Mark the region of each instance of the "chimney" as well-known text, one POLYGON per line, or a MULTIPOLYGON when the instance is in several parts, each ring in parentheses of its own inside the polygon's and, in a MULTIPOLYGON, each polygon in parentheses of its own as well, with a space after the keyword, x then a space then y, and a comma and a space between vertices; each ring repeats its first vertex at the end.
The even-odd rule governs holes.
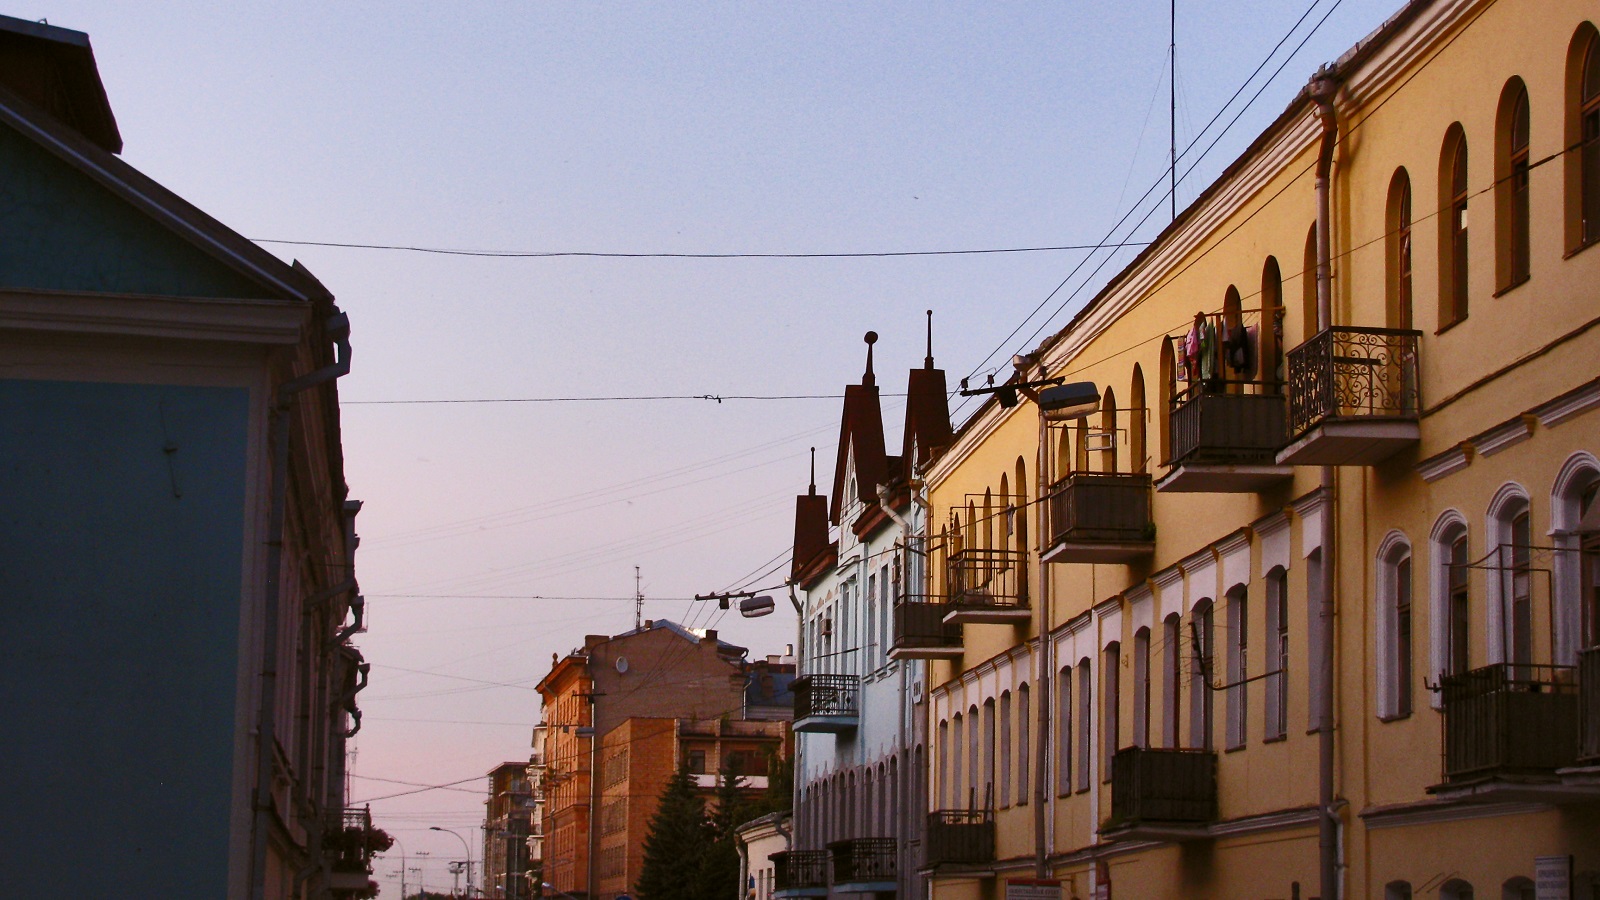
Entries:
POLYGON ((585 635, 584 648, 587 651, 602 643, 607 642, 610 638, 606 635, 585 635))
POLYGON ((718 631, 714 629, 707 629, 703 638, 702 639, 702 643, 716 644, 718 640, 718 631))

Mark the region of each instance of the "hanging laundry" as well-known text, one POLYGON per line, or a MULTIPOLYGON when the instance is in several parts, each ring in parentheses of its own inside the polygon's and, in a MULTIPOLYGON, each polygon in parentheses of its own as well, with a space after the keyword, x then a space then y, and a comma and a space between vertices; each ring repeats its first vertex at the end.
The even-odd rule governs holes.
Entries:
POLYGON ((1208 317, 1201 321, 1199 340, 1199 372, 1202 382, 1210 382, 1217 378, 1217 353, 1218 349, 1216 329, 1208 317))
POLYGON ((1255 368, 1254 338, 1256 330, 1254 326, 1247 328, 1241 325, 1236 325, 1229 329, 1224 346, 1226 365, 1236 374, 1252 375, 1255 368))

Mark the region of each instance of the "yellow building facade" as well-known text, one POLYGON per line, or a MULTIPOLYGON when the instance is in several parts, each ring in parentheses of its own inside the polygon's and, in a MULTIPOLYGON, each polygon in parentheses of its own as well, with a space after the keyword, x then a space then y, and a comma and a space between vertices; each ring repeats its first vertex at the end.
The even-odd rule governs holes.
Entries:
POLYGON ((1060 879, 1063 897, 1256 898, 1341 897, 1507 897, 1600 896, 1600 539, 1600 249, 1600 4, 1581 0, 1413 1, 1318 78, 1193 205, 1054 337, 1016 364, 1021 403, 989 398, 929 470, 931 608, 896 614, 895 652, 930 659, 930 807, 925 856, 934 898, 1004 898, 1008 879, 1060 879), (1082 382, 1098 401, 1084 414, 1082 382))

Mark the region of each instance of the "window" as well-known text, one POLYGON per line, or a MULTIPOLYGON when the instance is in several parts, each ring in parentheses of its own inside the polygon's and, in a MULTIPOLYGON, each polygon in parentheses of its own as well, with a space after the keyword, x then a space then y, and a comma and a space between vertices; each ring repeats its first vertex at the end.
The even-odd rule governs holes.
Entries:
POLYGON ((950 730, 948 720, 941 720, 938 726, 938 779, 941 802, 939 806, 950 809, 952 805, 949 801, 951 783, 949 765, 949 752, 950 730))
POLYGON ((1301 279, 1302 286, 1301 309, 1301 341, 1309 340, 1319 332, 1319 321, 1316 276, 1318 256, 1317 251, 1317 228, 1314 222, 1308 233, 1304 249, 1301 279))
POLYGON ((985 808, 992 807, 996 780, 996 703, 994 698, 989 698, 984 703, 982 713, 982 739, 981 750, 983 754, 982 786, 985 796, 985 808))
POLYGON ((1176 749, 1179 745, 1179 720, 1181 704, 1181 674, 1180 667, 1182 636, 1179 616, 1173 612, 1163 622, 1162 658, 1163 676, 1163 725, 1162 746, 1176 749))
POLYGON ((1056 789, 1058 796, 1065 796, 1071 792, 1071 785, 1073 734, 1072 689, 1073 685, 1072 670, 1070 665, 1062 668, 1058 674, 1058 682, 1056 694, 1057 706, 1056 716, 1058 728, 1058 739, 1056 743, 1056 789))
POLYGON ((1600 239, 1600 37, 1592 25, 1586 23, 1576 32, 1569 48, 1567 67, 1567 109, 1563 147, 1577 147, 1577 152, 1565 154, 1567 249, 1576 250, 1600 239))
POLYGON ((1197 633, 1190 635, 1190 642, 1194 651, 1191 672, 1193 685, 1190 696, 1190 746, 1208 750, 1213 748, 1213 730, 1214 712, 1211 686, 1214 658, 1212 601, 1206 599, 1197 604, 1193 612, 1192 627, 1197 633))
POLYGON ((952 720, 951 739, 951 779, 946 788, 946 798, 951 808, 958 809, 965 808, 967 800, 963 782, 964 732, 963 726, 964 722, 962 713, 956 713, 952 720))
POLYGON ((1440 306, 1439 315, 1440 331, 1463 320, 1468 316, 1468 169, 1467 146, 1463 130, 1457 122, 1447 133, 1441 166, 1440 196, 1447 201, 1445 214, 1440 217, 1440 306))
POLYGON ((1377 708, 1379 717, 1386 720, 1410 716, 1412 709, 1413 671, 1412 656, 1412 569, 1410 546, 1400 532, 1391 532, 1380 545, 1377 572, 1377 625, 1375 637, 1377 644, 1377 708))
POLYGON ((1308 733, 1315 733, 1323 727, 1326 718, 1323 687, 1325 683, 1325 674, 1320 666, 1313 661, 1319 659, 1324 633, 1323 621, 1321 617, 1322 579, 1322 554, 1320 547, 1306 556, 1306 615, 1308 658, 1306 683, 1308 690, 1307 706, 1308 712, 1308 733))
POLYGON ((1129 471, 1141 474, 1148 472, 1148 458, 1146 428, 1146 417, 1145 382, 1141 366, 1135 362, 1130 389, 1129 430, 1129 471))
POLYGON ((1413 329, 1412 244, 1412 197, 1409 176, 1404 168, 1398 168, 1394 174, 1389 191, 1387 231, 1387 270, 1388 322, 1390 328, 1413 329))
POLYGON ((1133 675, 1134 679, 1133 694, 1133 745, 1139 747, 1148 747, 1150 743, 1149 732, 1150 720, 1150 629, 1141 627, 1134 635, 1133 675))
POLYGON ((1537 896, 1535 883, 1530 879, 1524 876, 1517 876, 1504 881, 1502 888, 1502 900, 1536 900, 1537 896))
MULTIPOLYGON (((1533 663, 1533 607, 1531 593, 1532 572, 1530 566, 1531 540, 1529 511, 1525 508, 1514 516, 1510 524, 1510 546, 1504 555, 1508 556, 1511 610, 1511 662, 1523 667, 1533 663)), ((1518 678, 1532 680, 1532 670, 1523 668, 1518 678)))
POLYGON ((1498 290, 1507 290, 1527 280, 1529 276, 1529 115, 1527 90, 1520 78, 1512 78, 1503 91, 1497 125, 1495 171, 1496 222, 1498 290))
POLYGON ((998 785, 999 789, 999 804, 1002 808, 1011 806, 1011 769, 1013 748, 1012 743, 1012 696, 1010 690, 1002 693, 999 708, 999 747, 998 751, 999 769, 998 785))
POLYGON ((686 765, 690 774, 706 774, 706 754, 704 750, 691 750, 687 752, 687 760, 686 765))
POLYGON ((968 795, 970 808, 976 808, 980 778, 981 755, 980 750, 981 745, 980 720, 977 705, 970 705, 967 716, 968 750, 967 768, 968 772, 968 795))
POLYGON ((1412 603, 1413 586, 1411 557, 1408 555, 1396 565, 1395 610, 1395 715, 1408 717, 1412 711, 1413 699, 1413 626, 1412 603))
POLYGON ((1229 661, 1227 704, 1228 727, 1227 744, 1229 749, 1242 748, 1246 743, 1248 712, 1248 697, 1246 679, 1248 671, 1248 601, 1246 588, 1241 585, 1235 587, 1228 596, 1229 661))
POLYGON ((1449 568, 1448 583, 1449 673, 1462 674, 1470 670, 1470 607, 1468 543, 1466 534, 1462 534, 1450 542, 1448 562, 1449 568))
POLYGON ((1090 788, 1091 754, 1092 750, 1090 725, 1092 712, 1092 701, 1090 671, 1090 661, 1086 656, 1078 664, 1078 753, 1078 766, 1076 789, 1080 791, 1086 791, 1090 788))
POLYGON ((1440 900, 1473 900, 1474 892, 1471 884, 1459 879, 1451 879, 1443 884, 1440 888, 1439 893, 1440 900))
POLYGON ((1385 886, 1384 900, 1412 900, 1413 895, 1412 888, 1409 882, 1405 881, 1394 881, 1385 886))
POLYGON ((1287 669, 1289 658, 1288 635, 1288 608, 1287 573, 1282 567, 1276 567, 1266 576, 1268 652, 1267 667, 1269 674, 1265 681, 1267 700, 1265 738, 1271 740, 1285 737, 1287 729, 1287 669))
POLYGON ((1018 688, 1017 705, 1017 795, 1017 805, 1026 805, 1029 801, 1030 777, 1030 741, 1031 703, 1029 686, 1025 683, 1018 688))
POLYGON ((1103 650, 1102 683, 1102 782, 1111 781, 1112 761, 1119 743, 1120 679, 1120 643, 1112 642, 1103 650))

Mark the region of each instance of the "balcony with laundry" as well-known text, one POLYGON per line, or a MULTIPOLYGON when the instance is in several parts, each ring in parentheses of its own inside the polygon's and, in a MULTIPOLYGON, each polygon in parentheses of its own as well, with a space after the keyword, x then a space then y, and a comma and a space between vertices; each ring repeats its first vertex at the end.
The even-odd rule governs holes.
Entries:
POLYGON ((1240 311, 1236 291, 1231 291, 1222 314, 1197 314, 1192 324, 1164 341, 1162 357, 1161 412, 1165 417, 1167 473, 1156 482, 1156 490, 1166 492, 1245 493, 1261 491, 1292 476, 1292 467, 1277 464, 1276 455, 1286 441, 1287 405, 1280 377, 1276 339, 1271 330, 1263 336, 1257 310, 1240 311))

